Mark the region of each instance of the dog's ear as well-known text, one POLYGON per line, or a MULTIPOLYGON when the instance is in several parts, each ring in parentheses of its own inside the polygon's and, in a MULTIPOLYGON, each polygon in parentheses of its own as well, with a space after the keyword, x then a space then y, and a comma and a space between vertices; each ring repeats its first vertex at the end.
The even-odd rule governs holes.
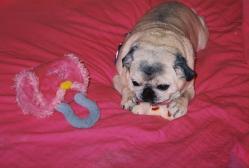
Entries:
POLYGON ((134 59, 133 54, 134 56, 134 52, 137 48, 137 46, 133 46, 122 60, 122 66, 127 68, 129 71, 132 62, 134 59))
POLYGON ((181 77, 183 77, 187 80, 185 81, 190 81, 197 76, 197 73, 190 68, 187 64, 186 60, 179 52, 178 54, 177 52, 174 66, 174 70, 177 72, 175 73, 181 77))

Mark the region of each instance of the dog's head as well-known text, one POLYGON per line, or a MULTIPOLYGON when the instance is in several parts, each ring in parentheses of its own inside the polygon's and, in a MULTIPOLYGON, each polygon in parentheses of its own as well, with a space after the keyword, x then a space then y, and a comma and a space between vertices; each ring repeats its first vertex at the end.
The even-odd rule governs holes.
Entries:
POLYGON ((190 81, 197 75, 188 65, 186 60, 182 54, 178 51, 174 49, 169 49, 162 46, 142 45, 135 44, 131 47, 128 52, 122 60, 123 67, 127 69, 127 73, 129 73, 129 85, 130 89, 134 92, 138 100, 151 103, 151 104, 160 103, 165 101, 169 101, 176 97, 180 95, 180 91, 186 82, 190 81))

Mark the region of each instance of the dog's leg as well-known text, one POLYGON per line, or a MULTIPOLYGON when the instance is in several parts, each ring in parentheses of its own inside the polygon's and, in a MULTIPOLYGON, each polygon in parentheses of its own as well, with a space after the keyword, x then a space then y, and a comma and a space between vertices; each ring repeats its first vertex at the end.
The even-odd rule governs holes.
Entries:
POLYGON ((121 94, 123 87, 123 86, 120 75, 115 75, 113 78, 113 85, 116 90, 121 94))
POLYGON ((172 101, 169 105, 168 109, 170 114, 173 119, 179 118, 180 117, 186 114, 187 113, 189 101, 194 97, 194 88, 193 84, 189 86, 181 95, 181 96, 174 100, 172 100, 172 101))
POLYGON ((121 104, 122 108, 128 110, 132 111, 132 108, 137 104, 135 96, 133 92, 127 87, 128 85, 129 84, 124 84, 124 82, 128 81, 124 79, 123 80, 122 76, 118 75, 116 75, 115 77, 114 75, 113 81, 114 87, 122 96, 121 104))
POLYGON ((127 110, 132 111, 133 107, 137 104, 135 95, 134 94, 129 88, 125 87, 124 89, 123 87, 122 93, 122 97, 121 104, 122 108, 127 110))

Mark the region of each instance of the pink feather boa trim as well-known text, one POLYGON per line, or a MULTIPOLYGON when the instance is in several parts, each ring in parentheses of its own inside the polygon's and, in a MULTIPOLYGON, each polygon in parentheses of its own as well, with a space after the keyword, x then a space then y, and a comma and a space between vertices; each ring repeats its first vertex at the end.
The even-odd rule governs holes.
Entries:
POLYGON ((67 54, 62 58, 36 67, 32 69, 23 71, 16 75, 16 100, 18 104, 21 108, 24 114, 30 114, 35 116, 41 118, 47 117, 53 114, 55 107, 65 99, 65 95, 67 91, 62 89, 59 87, 61 83, 68 80, 72 82, 71 90, 77 91, 86 94, 87 89, 89 81, 89 77, 88 72, 84 65, 80 62, 79 58, 72 54, 67 54))

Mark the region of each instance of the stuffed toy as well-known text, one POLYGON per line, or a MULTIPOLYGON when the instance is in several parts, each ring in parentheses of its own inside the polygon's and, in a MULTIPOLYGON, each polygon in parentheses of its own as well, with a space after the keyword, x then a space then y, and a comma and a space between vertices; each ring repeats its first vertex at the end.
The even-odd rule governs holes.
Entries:
POLYGON ((163 117, 163 118, 168 120, 172 120, 173 118, 170 114, 168 110, 167 105, 159 105, 161 104, 156 105, 152 105, 149 103, 145 102, 141 102, 139 103, 135 106, 133 107, 132 112, 136 114, 145 115, 152 115, 156 116, 155 115, 163 117))
POLYGON ((57 60, 44 64, 38 66, 29 70, 26 70, 16 75, 16 97, 17 103, 20 107, 24 114, 30 114, 36 117, 41 118, 45 118, 51 116, 55 110, 56 111, 62 113, 65 117, 68 122, 74 127, 79 128, 87 128, 91 127, 96 123, 100 116, 100 112, 98 107, 96 103, 86 97, 86 93, 89 81, 88 71, 85 67, 74 54, 68 54, 63 57, 57 60), (74 112, 69 103, 73 101, 80 106, 89 109, 89 116, 86 118, 79 118, 74 112))

